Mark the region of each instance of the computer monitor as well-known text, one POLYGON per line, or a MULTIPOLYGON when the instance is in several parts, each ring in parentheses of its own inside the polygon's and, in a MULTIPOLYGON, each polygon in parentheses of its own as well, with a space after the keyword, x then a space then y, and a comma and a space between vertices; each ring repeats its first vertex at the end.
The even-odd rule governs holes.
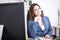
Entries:
POLYGON ((0 4, 0 24, 3 24, 5 29, 2 30, 4 30, 2 36, 2 40, 4 40, 8 39, 9 40, 9 38, 13 38, 12 39, 14 38, 15 40, 19 39, 17 40, 25 40, 25 27, 24 14, 24 3, 22 2, 18 2, 16 3, 6 3, 0 4))

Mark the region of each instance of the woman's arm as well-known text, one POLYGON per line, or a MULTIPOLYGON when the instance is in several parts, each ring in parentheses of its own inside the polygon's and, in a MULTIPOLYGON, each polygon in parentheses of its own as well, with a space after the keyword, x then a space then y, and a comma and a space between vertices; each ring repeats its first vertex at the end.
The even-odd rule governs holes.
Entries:
POLYGON ((47 35, 47 33, 50 37, 52 34, 52 28, 48 17, 45 17, 44 20, 45 25, 46 29, 44 30, 44 34, 47 35))
POLYGON ((52 28, 50 23, 49 28, 49 30, 48 35, 52 36, 52 28))
POLYGON ((49 28, 48 31, 48 35, 51 36, 52 36, 52 29, 50 21, 48 17, 47 16, 49 28))
POLYGON ((50 26, 49 31, 47 35, 45 35, 45 38, 50 38, 48 39, 52 38, 52 28, 50 26))

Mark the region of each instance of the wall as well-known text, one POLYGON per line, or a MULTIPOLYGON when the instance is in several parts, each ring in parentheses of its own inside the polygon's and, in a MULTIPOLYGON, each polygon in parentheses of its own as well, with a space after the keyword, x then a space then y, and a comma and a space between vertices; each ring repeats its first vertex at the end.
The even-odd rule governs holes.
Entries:
POLYGON ((60 0, 56 0, 58 1, 58 7, 60 10, 60 0))
POLYGON ((23 2, 25 0, 0 0, 0 3, 6 3, 17 2, 23 2))
POLYGON ((0 0, 0 3, 8 3, 10 1, 8 0, 0 0))
POLYGON ((39 4, 44 12, 44 15, 49 17, 52 27, 53 26, 57 27, 58 23, 58 8, 60 8, 60 4, 59 6, 60 2, 60 0, 32 0, 32 3, 36 3, 39 4))

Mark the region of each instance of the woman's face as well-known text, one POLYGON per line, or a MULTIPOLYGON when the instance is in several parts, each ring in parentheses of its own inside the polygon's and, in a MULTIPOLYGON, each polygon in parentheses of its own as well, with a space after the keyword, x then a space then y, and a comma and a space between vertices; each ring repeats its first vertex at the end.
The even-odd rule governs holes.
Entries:
POLYGON ((36 7, 35 5, 33 10, 35 15, 36 16, 40 16, 41 14, 41 8, 40 10, 39 6, 36 5, 36 7))

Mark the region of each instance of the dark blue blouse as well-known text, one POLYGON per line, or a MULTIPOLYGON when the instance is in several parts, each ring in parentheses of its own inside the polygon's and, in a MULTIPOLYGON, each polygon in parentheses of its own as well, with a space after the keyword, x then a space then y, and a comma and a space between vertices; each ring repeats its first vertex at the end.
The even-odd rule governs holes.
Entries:
POLYGON ((42 19, 43 23, 45 27, 45 28, 46 29, 42 30, 38 23, 33 21, 34 20, 30 20, 28 21, 29 29, 29 34, 31 37, 32 38, 38 37, 42 37, 48 34, 48 35, 52 36, 52 28, 48 17, 47 16, 43 16, 42 19))

